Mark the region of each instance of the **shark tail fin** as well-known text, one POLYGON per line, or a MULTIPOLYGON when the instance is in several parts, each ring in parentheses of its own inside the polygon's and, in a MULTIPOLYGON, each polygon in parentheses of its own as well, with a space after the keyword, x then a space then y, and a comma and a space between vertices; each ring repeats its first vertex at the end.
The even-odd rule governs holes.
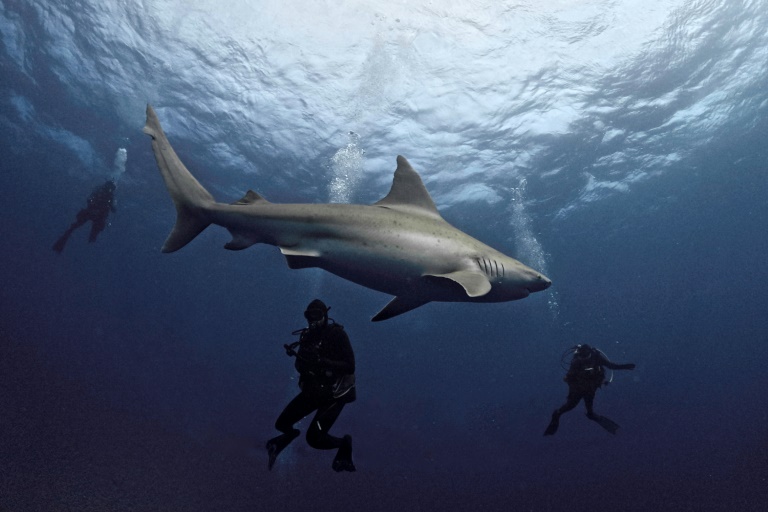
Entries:
POLYGON ((185 246, 204 230, 210 223, 209 221, 202 219, 190 213, 186 210, 182 210, 177 205, 177 217, 176 222, 171 232, 164 243, 161 252, 166 253, 174 252, 185 246))
POLYGON ((173 252, 183 247, 193 239, 211 223, 206 212, 215 204, 215 200, 207 190, 198 182, 181 161, 171 146, 161 126, 158 118, 153 108, 147 104, 147 115, 146 124, 143 131, 152 137, 152 147, 159 169, 176 208, 177 216, 176 224, 162 247, 162 252, 173 252))

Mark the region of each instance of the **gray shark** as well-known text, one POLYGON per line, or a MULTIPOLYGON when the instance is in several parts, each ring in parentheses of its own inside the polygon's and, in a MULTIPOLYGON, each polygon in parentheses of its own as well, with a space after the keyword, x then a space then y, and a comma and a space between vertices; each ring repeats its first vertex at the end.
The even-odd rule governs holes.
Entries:
POLYGON ((161 251, 173 252, 183 247, 212 223, 228 229, 233 239, 224 246, 230 250, 242 250, 260 242, 279 247, 290 269, 317 267, 362 286, 396 296, 371 320, 386 320, 433 301, 458 302, 503 302, 525 298, 531 293, 547 289, 552 284, 548 278, 518 261, 490 247, 452 226, 442 218, 418 174, 404 157, 397 155, 397 165, 391 189, 385 197, 372 205, 340 204, 275 204, 249 189, 242 199, 230 204, 216 202, 209 192, 193 177, 172 148, 152 107, 148 105, 144 132, 152 137, 152 147, 160 171, 177 211, 176 222, 161 251))

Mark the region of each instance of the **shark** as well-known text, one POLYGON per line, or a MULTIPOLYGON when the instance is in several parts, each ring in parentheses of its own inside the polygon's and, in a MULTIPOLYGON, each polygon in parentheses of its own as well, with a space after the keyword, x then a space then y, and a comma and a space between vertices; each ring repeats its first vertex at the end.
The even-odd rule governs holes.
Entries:
POLYGON ((249 189, 242 198, 231 203, 218 203, 184 165, 172 147, 152 106, 147 105, 144 132, 151 137, 153 152, 162 177, 176 209, 176 221, 161 250, 166 254, 181 249, 211 224, 227 228, 232 238, 224 247, 229 250, 242 250, 257 244, 270 244, 280 249, 290 269, 319 268, 364 287, 394 296, 371 320, 380 321, 390 319, 431 302, 503 302, 521 299, 550 287, 552 281, 539 272, 468 235, 443 219, 421 178, 404 156, 398 156, 391 188, 385 197, 373 204, 288 204, 271 202, 249 189))

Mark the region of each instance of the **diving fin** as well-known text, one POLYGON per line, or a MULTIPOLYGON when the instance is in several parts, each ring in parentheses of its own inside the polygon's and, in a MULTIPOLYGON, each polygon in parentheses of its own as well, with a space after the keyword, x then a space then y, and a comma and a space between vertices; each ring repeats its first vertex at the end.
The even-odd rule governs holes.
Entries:
POLYGON ((333 470, 337 472, 345 471, 354 472, 356 469, 352 460, 352 439, 350 435, 345 435, 343 439, 343 444, 339 449, 334 459, 332 466, 333 470))
POLYGON ((559 425, 559 416, 556 411, 552 415, 551 420, 547 428, 544 433, 544 436, 548 436, 553 435, 557 432, 559 425))
POLYGON ((266 448, 268 452, 268 470, 271 470, 279 454, 299 435, 300 431, 294 428, 291 432, 285 433, 269 440, 266 445, 266 448))
POLYGON ((591 415, 587 414, 588 418, 596 422, 607 431, 612 434, 616 434, 619 427, 619 425, 608 418, 603 416, 597 415, 591 415))
POLYGON ((69 238, 73 231, 70 226, 70 228, 66 230, 64 234, 60 237, 52 247, 52 249, 58 253, 62 253, 69 238))

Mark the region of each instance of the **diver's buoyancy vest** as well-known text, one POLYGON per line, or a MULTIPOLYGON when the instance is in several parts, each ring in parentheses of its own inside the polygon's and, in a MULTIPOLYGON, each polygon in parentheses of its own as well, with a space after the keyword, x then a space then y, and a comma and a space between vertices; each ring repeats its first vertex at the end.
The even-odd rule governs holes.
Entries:
POLYGON ((296 362, 296 368, 300 374, 299 385, 302 390, 321 397, 338 399, 348 394, 355 385, 355 375, 339 373, 333 370, 316 366, 306 362, 315 360, 324 355, 324 345, 327 340, 337 335, 338 331, 344 331, 343 326, 334 322, 328 324, 319 336, 310 334, 309 329, 301 332, 298 352, 296 362))

